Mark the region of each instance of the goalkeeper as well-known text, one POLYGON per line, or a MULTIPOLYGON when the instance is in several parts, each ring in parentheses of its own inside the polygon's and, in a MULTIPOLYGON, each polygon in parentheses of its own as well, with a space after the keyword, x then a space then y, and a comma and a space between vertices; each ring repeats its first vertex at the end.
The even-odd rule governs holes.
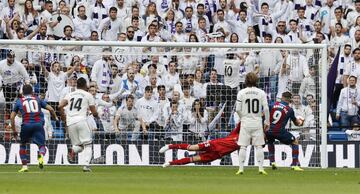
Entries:
POLYGON ((289 105, 291 101, 292 95, 290 92, 284 92, 280 102, 276 102, 273 107, 270 114, 270 126, 269 130, 265 132, 268 144, 269 156, 270 163, 273 170, 277 169, 274 158, 275 150, 274 142, 276 138, 278 140, 282 143, 287 145, 291 145, 292 151, 292 156, 293 160, 291 166, 292 169, 296 171, 304 171, 299 166, 299 159, 298 161, 299 149, 298 140, 289 132, 285 128, 290 118, 294 122, 296 126, 302 126, 304 122, 304 118, 296 118, 294 111, 289 105))
POLYGON ((240 128, 240 123, 238 123, 235 129, 227 136, 223 138, 216 139, 204 142, 198 144, 192 145, 186 143, 180 144, 171 144, 163 146, 159 151, 159 153, 163 153, 170 149, 179 149, 191 151, 204 151, 192 157, 186 157, 181 159, 175 160, 169 162, 165 162, 162 167, 167 167, 171 165, 184 165, 190 163, 206 163, 221 158, 226 155, 231 153, 234 151, 239 149, 239 146, 237 144, 240 128))

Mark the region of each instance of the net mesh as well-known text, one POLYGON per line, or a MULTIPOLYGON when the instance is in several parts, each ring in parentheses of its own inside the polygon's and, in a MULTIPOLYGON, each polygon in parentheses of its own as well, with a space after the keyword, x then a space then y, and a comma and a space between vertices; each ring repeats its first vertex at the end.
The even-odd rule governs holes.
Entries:
MULTIPOLYGON (((9 49, 15 52, 15 58, 25 69, 30 78, 20 77, 13 79, 3 76, 0 106, 0 163, 21 163, 18 153, 19 145, 12 135, 9 117, 11 108, 24 82, 29 82, 33 85, 35 93, 43 98, 56 109, 59 101, 68 93, 74 90, 75 86, 74 78, 85 77, 88 81, 89 91, 95 97, 100 119, 89 117, 88 122, 93 132, 94 164, 125 164, 140 165, 157 164, 197 153, 178 150, 161 154, 157 153, 160 147, 173 142, 184 142, 192 144, 227 136, 239 119, 234 110, 237 92, 244 87, 244 79, 247 72, 255 72, 260 76, 258 87, 265 91, 270 105, 280 98, 282 92, 289 91, 294 94, 292 106, 296 115, 305 118, 304 126, 298 128, 291 122, 286 127, 300 139, 300 162, 302 166, 320 167, 320 144, 321 140, 319 104, 320 100, 320 49, 225 48, 205 48, 183 47, 136 47, 76 46, 2 45, 1 56, 4 61, 8 60, 9 49), (153 88, 151 96, 154 104, 141 104, 137 102, 144 96, 146 86, 153 88), (177 110, 182 123, 178 125, 170 115, 174 108, 169 105, 171 101, 178 101, 177 110), (145 127, 141 126, 138 120, 139 114, 150 123, 145 127), (197 104, 201 108, 200 120, 194 111, 197 104), (128 105, 127 96, 134 96, 134 104, 128 105), (129 106, 137 108, 130 110, 129 106), (147 133, 142 129, 147 128, 147 133)), ((69 164, 66 157, 70 143, 63 123, 52 120, 49 113, 45 112, 45 125, 48 153, 45 160, 50 164, 69 164)), ((277 143, 275 159, 279 166, 289 166, 291 162, 291 148, 277 143)), ((237 153, 235 152, 221 160, 214 161, 212 165, 238 165, 237 153)), ((36 146, 32 144, 29 148, 32 157, 30 161, 36 164, 36 146)), ((248 147, 248 165, 254 165, 253 149, 248 147)), ((21 131, 21 118, 19 114, 16 118, 16 130, 21 131)), ((80 154, 78 161, 80 165, 83 159, 80 154)), ((266 159, 265 166, 270 163, 266 159)))

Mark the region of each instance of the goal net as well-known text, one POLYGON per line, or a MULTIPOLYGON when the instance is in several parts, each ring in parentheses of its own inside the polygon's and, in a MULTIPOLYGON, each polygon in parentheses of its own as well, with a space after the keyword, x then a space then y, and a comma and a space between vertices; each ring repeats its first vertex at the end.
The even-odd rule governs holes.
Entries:
MULTIPOLYGON (((12 41, 0 40, 2 63, 9 63, 12 54, 15 53, 15 63, 19 63, 26 71, 9 77, 6 70, 2 70, 2 82, 0 96, 0 164, 8 164, 21 163, 19 153, 19 139, 15 139, 12 133, 10 119, 10 110, 25 81, 33 85, 34 92, 56 109, 61 99, 76 88, 76 79, 82 77, 87 80, 90 93, 95 97, 99 120, 89 115, 88 122, 93 134, 93 164, 120 165, 158 165, 171 160, 193 155, 198 153, 180 150, 159 154, 159 149, 166 144, 177 142, 193 144, 227 136, 235 127, 239 119, 235 111, 235 102, 238 91, 243 88, 246 73, 255 72, 259 77, 258 87, 266 92, 270 106, 280 99, 282 92, 289 91, 293 94, 292 105, 296 115, 305 118, 304 126, 298 127, 290 122, 287 127, 300 141, 299 159, 302 167, 327 167, 326 136, 326 90, 327 53, 325 45, 252 44, 210 43, 205 44, 187 43, 155 43, 78 41, 12 41), (145 122, 140 123, 139 117, 145 122)), ((55 122, 44 110, 45 116, 46 145, 48 150, 45 160, 48 164, 70 164, 66 156, 71 145, 63 122, 55 122)), ((275 160, 279 166, 290 166, 292 158, 290 146, 277 143, 276 147, 275 160)), ((238 155, 235 151, 229 155, 208 165, 238 165, 238 155)), ((37 145, 31 144, 28 149, 30 163, 37 164, 37 145)), ((255 165, 253 148, 249 145, 246 165, 255 165)), ((20 133, 22 117, 19 113, 16 117, 16 130, 20 133)), ((82 164, 84 160, 81 154, 77 157, 77 164, 82 164)), ((265 146, 265 165, 269 165, 267 154, 267 146, 265 146)))

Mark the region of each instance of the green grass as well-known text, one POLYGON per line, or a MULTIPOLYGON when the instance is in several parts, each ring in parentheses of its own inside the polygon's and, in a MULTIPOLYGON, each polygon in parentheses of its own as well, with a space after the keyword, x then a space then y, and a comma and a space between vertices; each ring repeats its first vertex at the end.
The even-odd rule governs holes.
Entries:
POLYGON ((35 166, 30 166, 30 172, 21 174, 17 172, 21 165, 0 165, 0 194, 40 194, 44 193, 49 194, 63 193, 67 194, 112 193, 124 193, 128 194, 133 193, 144 194, 148 193, 161 194, 174 194, 178 193, 191 194, 198 194, 202 193, 211 194, 218 194, 245 193, 258 194, 262 193, 271 194, 296 193, 307 194, 328 194, 332 193, 337 194, 358 194, 360 191, 360 169, 307 169, 303 172, 294 172, 287 168, 281 168, 275 171, 267 168, 268 176, 259 175, 256 168, 245 168, 245 175, 235 176, 237 168, 233 167, 172 167, 164 169, 160 167, 147 167, 115 166, 93 167, 93 173, 83 173, 80 166, 45 166, 45 171, 41 171, 35 166))

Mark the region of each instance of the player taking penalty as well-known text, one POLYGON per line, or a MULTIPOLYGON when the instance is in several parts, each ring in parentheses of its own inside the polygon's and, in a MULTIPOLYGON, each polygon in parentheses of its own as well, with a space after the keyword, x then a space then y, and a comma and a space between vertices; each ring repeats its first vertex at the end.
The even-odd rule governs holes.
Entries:
POLYGON ((246 88, 243 89, 238 92, 236 106, 236 111, 240 118, 241 125, 241 129, 238 141, 238 145, 240 146, 239 155, 239 169, 236 174, 244 174, 244 165, 246 157, 246 147, 252 144, 255 148, 255 153, 257 161, 259 168, 259 174, 267 175, 263 167, 264 156, 263 145, 265 145, 263 126, 266 131, 269 126, 269 110, 266 93, 262 90, 256 87, 258 79, 257 74, 251 72, 246 75, 245 80, 245 84, 246 88), (264 123, 262 115, 264 112, 265 118, 264 123))
POLYGON ((172 144, 163 146, 158 152, 163 153, 170 149, 179 149, 191 151, 205 151, 203 152, 191 157, 186 157, 181 159, 175 160, 169 162, 165 162, 162 167, 167 167, 171 165, 184 165, 190 163, 206 163, 221 158, 226 155, 231 153, 234 151, 239 149, 239 146, 237 144, 240 128, 240 122, 235 129, 226 137, 212 140, 201 143, 195 145, 185 144, 187 143, 179 144, 172 144))
POLYGON ((28 162, 26 147, 30 139, 39 147, 38 158, 38 164, 40 169, 43 169, 44 165, 44 155, 46 154, 45 141, 45 132, 43 126, 45 122, 44 118, 44 114, 42 113, 41 108, 49 110, 55 120, 58 120, 55 112, 53 108, 49 105, 48 105, 38 97, 32 94, 33 90, 32 85, 23 85, 23 93, 21 98, 17 99, 11 114, 11 125, 14 132, 14 136, 17 136, 15 129, 15 117, 19 110, 22 115, 22 122, 20 136, 20 148, 19 152, 22 163, 22 168, 17 172, 28 172, 27 162, 28 162))
POLYGON ((304 170, 298 166, 300 166, 298 158, 299 153, 299 149, 298 140, 289 132, 285 128, 286 124, 288 123, 289 119, 297 126, 302 126, 304 122, 304 118, 296 118, 294 111, 289 105, 291 101, 292 95, 290 92, 284 92, 282 95, 281 101, 275 103, 271 111, 270 118, 270 122, 271 124, 269 129, 266 133, 266 137, 268 141, 269 159, 273 170, 277 169, 274 158, 275 150, 274 142, 276 138, 278 140, 283 144, 290 145, 292 149, 292 156, 293 160, 292 161, 291 168, 296 171, 302 171, 304 170))

